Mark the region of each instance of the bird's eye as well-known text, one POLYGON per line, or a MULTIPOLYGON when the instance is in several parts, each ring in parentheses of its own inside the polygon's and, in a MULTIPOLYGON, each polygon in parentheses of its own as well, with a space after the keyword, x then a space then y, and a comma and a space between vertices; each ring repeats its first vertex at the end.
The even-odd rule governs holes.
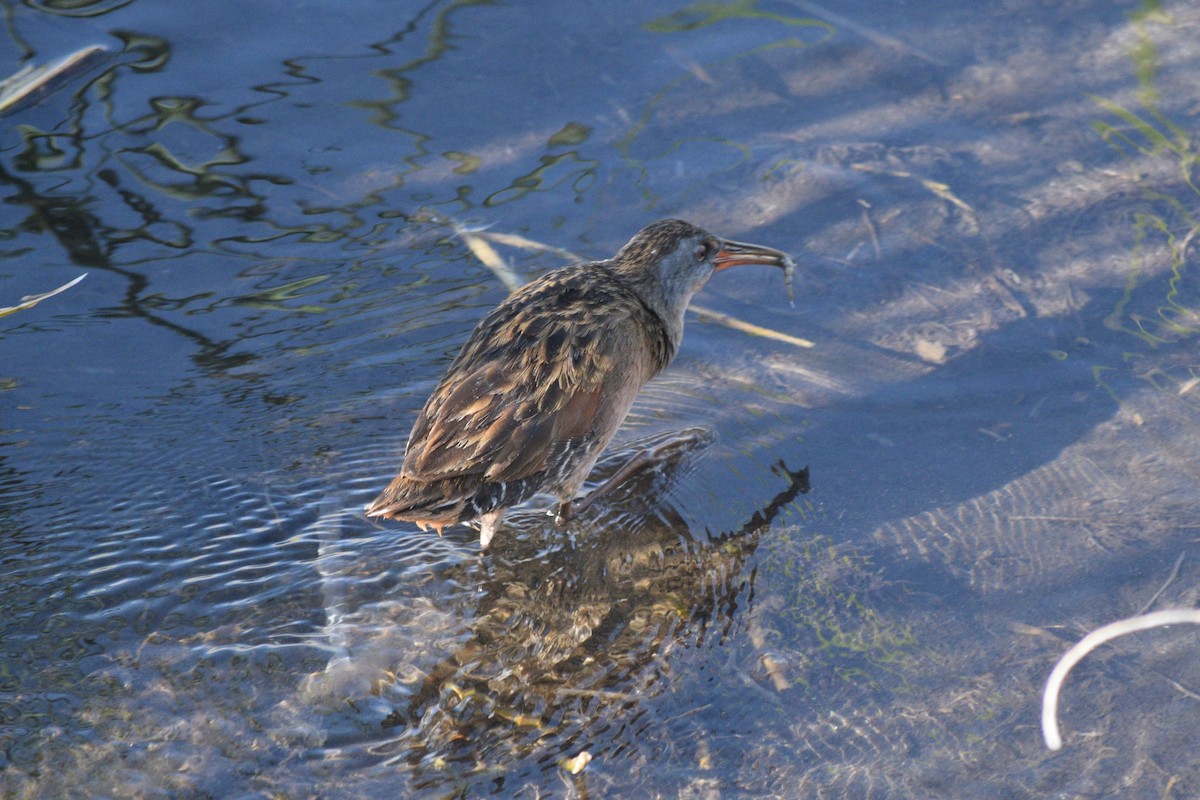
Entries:
POLYGON ((701 242, 695 249, 695 256, 697 261, 700 262, 705 261, 713 252, 713 245, 708 242, 701 242))

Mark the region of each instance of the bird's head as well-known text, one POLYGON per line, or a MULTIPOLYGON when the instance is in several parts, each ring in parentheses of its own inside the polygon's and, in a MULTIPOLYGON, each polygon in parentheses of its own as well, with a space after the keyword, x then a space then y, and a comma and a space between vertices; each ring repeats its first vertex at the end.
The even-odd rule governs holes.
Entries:
POLYGON ((693 295, 705 284, 714 272, 738 265, 763 264, 783 268, 789 277, 795 265, 787 254, 769 247, 722 239, 692 224, 680 220, 668 219, 650 224, 637 233, 619 252, 613 260, 614 268, 625 276, 644 302, 657 312, 667 326, 673 341, 677 346, 682 337, 684 312, 693 295))

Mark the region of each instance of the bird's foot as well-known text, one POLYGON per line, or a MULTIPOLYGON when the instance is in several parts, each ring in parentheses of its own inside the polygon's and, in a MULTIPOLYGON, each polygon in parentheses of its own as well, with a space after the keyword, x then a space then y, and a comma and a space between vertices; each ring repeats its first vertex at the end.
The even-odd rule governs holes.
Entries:
POLYGON ((505 513, 505 509, 497 509, 479 516, 480 544, 481 550, 484 555, 490 552, 490 544, 497 530, 501 519, 505 513))

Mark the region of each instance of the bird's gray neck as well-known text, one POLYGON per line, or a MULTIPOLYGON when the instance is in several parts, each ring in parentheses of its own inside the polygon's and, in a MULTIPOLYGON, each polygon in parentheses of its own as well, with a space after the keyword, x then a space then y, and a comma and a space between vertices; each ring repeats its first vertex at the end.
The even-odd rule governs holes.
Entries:
POLYGON ((679 349, 683 338, 684 316, 690 295, 685 297, 675 293, 676 303, 668 299, 671 295, 655 276, 644 271, 622 270, 618 267, 609 271, 620 274, 620 280, 641 303, 657 322, 667 349, 662 365, 665 367, 679 349))
POLYGON ((686 302, 682 304, 671 304, 663 302, 652 294, 650 297, 640 296, 643 302, 659 319, 662 324, 663 329, 671 345, 671 351, 672 355, 677 352, 682 342, 684 326, 684 314, 686 310, 686 302))

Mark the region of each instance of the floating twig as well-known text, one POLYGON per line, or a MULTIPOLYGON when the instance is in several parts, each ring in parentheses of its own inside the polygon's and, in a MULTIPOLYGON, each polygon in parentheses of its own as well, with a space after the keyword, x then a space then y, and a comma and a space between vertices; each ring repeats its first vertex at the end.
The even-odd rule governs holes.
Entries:
POLYGON ((1058 698, 1063 684, 1070 670, 1090 652, 1100 645, 1112 639, 1131 633, 1156 627, 1185 623, 1200 624, 1200 609, 1169 609, 1138 616, 1111 623, 1091 632, 1065 653, 1054 668, 1047 682, 1043 693, 1041 727, 1046 746, 1051 750, 1059 750, 1063 745, 1057 721, 1058 698))
POLYGON ((862 217, 869 234, 873 247, 875 253, 876 259, 882 258, 882 251, 875 225, 870 216, 869 211, 871 207, 869 203, 865 200, 861 198, 857 201, 862 208, 862 217))
POLYGON ((833 12, 810 0, 787 0, 793 5, 836 26, 849 30, 875 44, 903 54, 907 54, 939 67, 949 67, 948 63, 924 52, 893 37, 833 12))
POLYGON ((40 91, 46 89, 55 81, 73 71, 81 69, 95 57, 108 49, 102 45, 93 45, 83 48, 57 61, 45 66, 37 67, 30 64, 0 82, 0 115, 11 110, 40 91))
POLYGON ((492 271, 509 292, 517 291, 525 282, 508 265, 505 261, 480 232, 469 230, 457 223, 453 223, 455 232, 464 242, 476 258, 492 271))
POLYGON ((815 343, 809 340, 743 321, 733 316, 704 307, 691 304, 688 310, 697 314, 703 319, 752 335, 784 342, 803 348, 815 348, 815 343))
POLYGON ((477 235, 500 244, 523 249, 541 252, 548 252, 556 255, 569 262, 576 262, 584 260, 570 251, 535 241, 519 235, 485 230, 479 230, 477 235))
POLYGON ((0 318, 32 307, 44 300, 61 293, 72 287, 81 281, 89 273, 84 273, 67 283, 51 291, 40 294, 26 296, 21 298, 21 302, 17 305, 12 307, 0 307, 0 318))
POLYGON ((1174 688, 1179 692, 1190 699, 1200 702, 1200 694, 1192 691, 1178 682, 1160 673, 1160 677, 1162 677, 1174 688))
POLYGON ((1185 557, 1186 551, 1180 553, 1169 575, 1164 583, 1138 612, 1138 614, 1144 614, 1148 612, 1159 598, 1174 581, 1178 576, 1185 557))
POLYGON ((949 203, 960 209, 973 228, 978 229, 979 225, 978 215, 972 207, 952 192, 948 184, 928 179, 907 171, 886 169, 862 163, 855 163, 850 165, 852 169, 862 172, 887 175, 894 177, 917 180, 923 188, 949 203))

